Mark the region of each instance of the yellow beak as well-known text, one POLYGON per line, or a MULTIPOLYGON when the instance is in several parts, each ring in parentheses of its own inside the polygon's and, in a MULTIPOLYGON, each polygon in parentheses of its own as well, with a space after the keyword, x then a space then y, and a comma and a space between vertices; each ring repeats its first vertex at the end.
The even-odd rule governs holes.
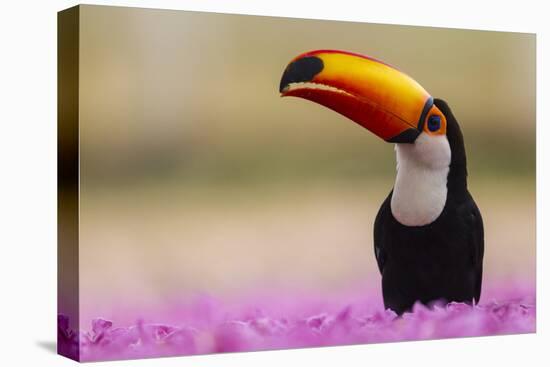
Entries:
POLYGON ((297 96, 321 104, 349 118, 388 142, 401 143, 413 143, 422 130, 432 134, 444 134, 446 125, 445 115, 433 104, 433 99, 427 91, 411 77, 380 61, 366 56, 342 51, 326 50, 317 50, 300 55, 292 60, 286 68, 281 80, 280 91, 282 96, 297 96), (436 131, 425 127, 436 118, 440 127, 436 131))

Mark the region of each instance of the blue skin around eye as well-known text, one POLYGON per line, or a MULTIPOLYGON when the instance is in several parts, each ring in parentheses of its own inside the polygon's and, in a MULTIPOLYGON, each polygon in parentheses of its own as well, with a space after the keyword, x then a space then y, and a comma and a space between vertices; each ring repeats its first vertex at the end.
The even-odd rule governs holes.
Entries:
POLYGON ((441 125, 441 120, 440 116, 431 116, 428 121, 428 129, 433 132, 439 130, 439 129, 441 125))

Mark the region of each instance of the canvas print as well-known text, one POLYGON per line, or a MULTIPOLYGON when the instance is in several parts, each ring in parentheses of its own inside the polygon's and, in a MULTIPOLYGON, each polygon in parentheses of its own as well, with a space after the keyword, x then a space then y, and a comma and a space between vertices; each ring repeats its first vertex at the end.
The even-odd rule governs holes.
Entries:
POLYGON ((535 248, 535 35, 529 34, 146 9, 80 5, 58 14, 58 148, 59 196, 58 353, 75 360, 91 361, 375 343, 536 332, 535 248))

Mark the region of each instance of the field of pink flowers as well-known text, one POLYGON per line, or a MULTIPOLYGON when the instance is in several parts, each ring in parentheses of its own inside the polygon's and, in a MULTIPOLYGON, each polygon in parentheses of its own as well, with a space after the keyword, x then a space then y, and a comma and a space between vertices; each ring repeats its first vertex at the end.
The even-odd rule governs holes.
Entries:
MULTIPOLYGON (((399 317, 392 311, 382 309, 379 295, 360 292, 326 300, 302 295, 293 297, 271 294, 256 295, 236 304, 230 304, 211 297, 202 296, 170 313, 170 319, 180 321, 171 323, 150 323, 138 319, 133 325, 121 326, 112 321, 99 317, 92 320, 90 329, 77 332, 69 328, 69 320, 63 315, 58 315, 58 349, 60 353, 84 361, 123 359, 277 349, 342 345, 507 334, 535 332, 536 318, 535 292, 527 287, 511 290, 501 286, 489 288, 480 305, 472 306, 458 303, 436 304, 430 309, 418 303, 411 312, 399 317)), ((147 319, 165 319, 167 315, 148 315, 147 319)))

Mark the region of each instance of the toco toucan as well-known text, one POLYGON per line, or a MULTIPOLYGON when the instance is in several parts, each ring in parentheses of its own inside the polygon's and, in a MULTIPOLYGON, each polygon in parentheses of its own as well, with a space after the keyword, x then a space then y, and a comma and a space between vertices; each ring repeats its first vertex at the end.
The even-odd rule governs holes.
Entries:
POLYGON ((380 208, 374 223, 374 253, 382 278, 382 292, 385 307, 401 314, 410 310, 417 301, 430 306, 435 301, 477 303, 480 299, 484 245, 484 232, 481 214, 467 188, 466 154, 461 130, 447 103, 440 99, 435 99, 420 85, 408 75, 385 63, 373 58, 349 52, 330 50, 317 50, 296 56, 286 67, 280 83, 280 95, 299 97, 316 102, 347 117, 386 141, 396 145, 397 175, 394 186, 380 208))

